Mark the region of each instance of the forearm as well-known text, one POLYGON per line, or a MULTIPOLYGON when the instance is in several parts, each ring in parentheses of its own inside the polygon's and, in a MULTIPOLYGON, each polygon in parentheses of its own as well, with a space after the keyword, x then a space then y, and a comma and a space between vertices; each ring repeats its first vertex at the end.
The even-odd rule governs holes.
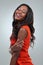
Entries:
POLYGON ((21 52, 15 52, 17 53, 13 53, 10 63, 10 65, 16 65, 16 62, 19 56, 19 53, 21 52))
POLYGON ((24 41, 23 40, 21 41, 17 40, 15 44, 12 46, 10 46, 10 49, 15 52, 19 52, 22 48, 24 41))
POLYGON ((22 49, 19 45, 19 47, 15 46, 12 48, 10 48, 9 52, 10 52, 12 56, 14 52, 15 53, 18 54, 21 50, 22 49))
POLYGON ((16 65, 16 62, 18 58, 23 45, 24 41, 18 41, 20 42, 17 41, 14 45, 10 47, 12 52, 13 52, 11 60, 10 65, 16 65), (21 44, 22 44, 22 45, 21 46, 21 44))

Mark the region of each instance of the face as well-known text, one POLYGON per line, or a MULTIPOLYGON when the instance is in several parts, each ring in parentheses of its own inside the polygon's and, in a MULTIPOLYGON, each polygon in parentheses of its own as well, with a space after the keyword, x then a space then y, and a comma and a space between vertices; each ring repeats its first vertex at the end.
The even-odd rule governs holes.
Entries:
POLYGON ((24 5, 20 7, 15 11, 15 19, 18 20, 23 20, 24 19, 26 15, 28 10, 27 6, 24 6, 24 5))

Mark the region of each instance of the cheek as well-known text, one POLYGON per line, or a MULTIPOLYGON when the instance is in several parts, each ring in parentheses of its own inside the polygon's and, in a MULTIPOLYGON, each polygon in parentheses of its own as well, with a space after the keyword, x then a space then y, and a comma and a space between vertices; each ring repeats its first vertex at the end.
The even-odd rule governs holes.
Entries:
POLYGON ((25 18, 26 14, 22 14, 22 17, 25 18))
POLYGON ((15 11, 15 13, 18 13, 18 11, 15 11))

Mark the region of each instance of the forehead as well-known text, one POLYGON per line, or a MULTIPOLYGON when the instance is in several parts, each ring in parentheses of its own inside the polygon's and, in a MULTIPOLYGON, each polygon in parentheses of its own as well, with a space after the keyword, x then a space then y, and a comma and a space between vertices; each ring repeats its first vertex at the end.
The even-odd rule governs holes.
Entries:
POLYGON ((19 7, 19 8, 23 10, 28 10, 28 7, 24 5, 19 7))

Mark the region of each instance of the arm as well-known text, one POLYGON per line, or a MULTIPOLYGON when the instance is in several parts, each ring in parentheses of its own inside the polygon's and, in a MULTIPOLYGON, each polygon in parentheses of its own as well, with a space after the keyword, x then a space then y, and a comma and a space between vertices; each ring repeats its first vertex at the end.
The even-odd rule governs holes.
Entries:
POLYGON ((18 37, 16 42, 11 48, 12 50, 16 52, 14 56, 14 52, 11 59, 10 65, 15 65, 16 61, 18 58, 20 52, 22 48, 24 41, 24 40, 27 36, 27 31, 23 28, 22 27, 18 33, 18 37))
POLYGON ((22 27, 18 33, 18 37, 16 42, 12 47, 11 45, 11 49, 15 51, 19 51, 22 47, 24 42, 24 38, 25 39, 27 35, 27 31, 23 28, 22 27))

